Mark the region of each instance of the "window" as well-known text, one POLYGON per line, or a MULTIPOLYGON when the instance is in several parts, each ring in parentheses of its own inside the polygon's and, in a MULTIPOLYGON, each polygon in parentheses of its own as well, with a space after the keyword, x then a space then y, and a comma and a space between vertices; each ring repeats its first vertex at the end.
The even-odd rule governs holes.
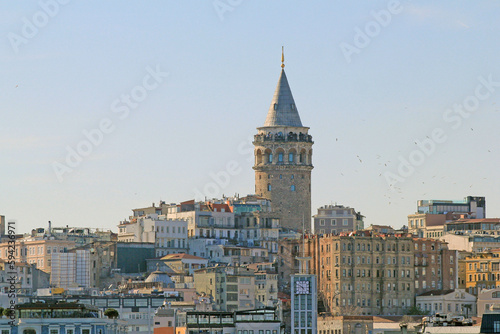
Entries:
POLYGON ((278 162, 283 162, 283 154, 281 151, 278 155, 278 162))
POLYGON ((290 162, 294 162, 294 154, 293 153, 289 153, 289 157, 288 161, 290 162))
POLYGON ((320 226, 325 226, 325 220, 324 219, 320 219, 320 226))
POLYGON ((348 219, 343 219, 343 226, 347 226, 348 224, 348 219))
POLYGON ((291 185, 291 191, 295 191, 295 185, 291 185))
POLYGON ((273 159, 273 154, 271 153, 269 153, 268 158, 268 162, 271 163, 272 163, 273 159))
POLYGON ((272 184, 268 183, 267 188, 268 191, 271 191, 272 189, 271 185, 272 184))

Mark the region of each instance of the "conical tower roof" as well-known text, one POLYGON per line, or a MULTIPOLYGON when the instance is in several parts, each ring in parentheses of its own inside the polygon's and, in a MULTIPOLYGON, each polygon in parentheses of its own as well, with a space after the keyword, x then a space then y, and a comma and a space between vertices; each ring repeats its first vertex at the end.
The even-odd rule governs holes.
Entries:
POLYGON ((282 69, 274 95, 268 112, 264 127, 282 126, 303 127, 301 120, 292 95, 284 69, 282 69))

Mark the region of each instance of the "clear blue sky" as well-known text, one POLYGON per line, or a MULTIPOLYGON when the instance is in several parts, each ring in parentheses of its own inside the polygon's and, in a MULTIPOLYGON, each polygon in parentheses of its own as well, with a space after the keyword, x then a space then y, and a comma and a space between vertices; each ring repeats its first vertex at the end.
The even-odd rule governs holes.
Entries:
POLYGON ((163 200, 171 203, 191 199, 213 181, 210 174, 226 171, 228 162, 236 170, 227 182, 216 188, 217 196, 254 192, 254 177, 248 140, 263 123, 279 76, 281 45, 285 45, 286 72, 303 123, 314 137, 313 213, 319 206, 336 202, 356 208, 366 216, 366 223, 402 226, 416 209, 417 199, 460 199, 468 195, 487 196, 487 216, 499 218, 500 108, 500 73, 499 65, 500 3, 492 1, 402 1, 396 6, 390 1, 328 1, 311 3, 300 1, 202 1, 195 2, 163 1, 73 1, 44 9, 52 15, 44 14, 42 5, 56 0, 5 2, 0 10, 0 65, 2 77, 0 84, 0 214, 18 221, 18 231, 23 233, 52 221, 54 225, 103 227, 115 230, 118 222, 131 214, 131 209, 163 200), (68 148, 75 149, 87 139, 83 133, 99 127, 102 121, 107 132, 70 171, 62 168, 62 183, 54 171, 54 166, 65 166, 68 148), (412 171, 397 172, 401 159, 411 159, 416 165, 412 171), (132 109, 119 99, 133 92, 140 101, 132 109), (169 72, 158 77, 158 83, 148 76, 151 71, 169 72), (468 108, 462 115, 450 109, 456 105, 468 108), (422 150, 415 142, 434 141, 422 150), (359 36, 359 31, 368 31, 370 36, 359 36), (149 89, 144 91, 144 78, 149 89))

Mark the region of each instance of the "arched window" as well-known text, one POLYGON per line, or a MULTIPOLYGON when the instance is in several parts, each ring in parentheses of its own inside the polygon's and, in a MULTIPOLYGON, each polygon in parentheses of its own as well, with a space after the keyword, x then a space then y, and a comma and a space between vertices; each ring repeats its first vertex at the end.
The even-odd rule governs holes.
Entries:
POLYGON ((295 185, 291 185, 291 191, 295 191, 295 185))
POLYGON ((271 185, 269 182, 267 186, 268 191, 271 191, 272 189, 271 185))
POLYGON ((273 155, 271 152, 268 156, 268 162, 271 163, 272 163, 273 159, 273 155))
POLYGON ((261 164, 262 162, 262 152, 259 148, 257 151, 256 149, 256 164, 261 164))
POLYGON ((294 154, 293 153, 289 153, 288 157, 288 161, 290 162, 294 162, 294 154))
POLYGON ((279 152, 278 157, 278 162, 283 162, 283 152, 279 152))

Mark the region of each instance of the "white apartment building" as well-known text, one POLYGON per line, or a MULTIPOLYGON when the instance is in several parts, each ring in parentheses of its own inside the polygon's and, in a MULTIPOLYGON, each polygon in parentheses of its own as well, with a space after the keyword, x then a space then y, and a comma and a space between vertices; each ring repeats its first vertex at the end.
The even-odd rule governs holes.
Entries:
POLYGON ((135 217, 129 222, 121 222, 119 226, 118 242, 143 242, 155 244, 155 253, 157 257, 175 253, 183 253, 187 252, 188 246, 188 221, 181 219, 168 219, 165 215, 149 214, 143 217, 135 217))

